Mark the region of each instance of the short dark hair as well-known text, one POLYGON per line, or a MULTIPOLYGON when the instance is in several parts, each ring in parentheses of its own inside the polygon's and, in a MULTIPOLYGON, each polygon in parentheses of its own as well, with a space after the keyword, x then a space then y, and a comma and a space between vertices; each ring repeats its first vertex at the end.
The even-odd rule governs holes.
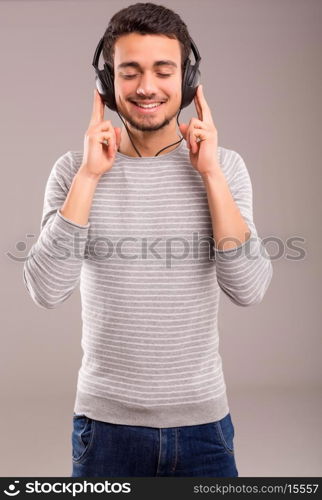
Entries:
POLYGON ((137 3, 122 9, 113 15, 105 32, 103 38, 104 39, 102 52, 104 60, 108 65, 114 74, 114 46, 117 39, 122 35, 135 32, 143 35, 148 34, 160 34, 165 35, 169 38, 179 40, 181 51, 181 63, 182 75, 185 64, 189 56, 191 48, 190 36, 186 25, 177 13, 163 6, 148 2, 149 3, 137 3))

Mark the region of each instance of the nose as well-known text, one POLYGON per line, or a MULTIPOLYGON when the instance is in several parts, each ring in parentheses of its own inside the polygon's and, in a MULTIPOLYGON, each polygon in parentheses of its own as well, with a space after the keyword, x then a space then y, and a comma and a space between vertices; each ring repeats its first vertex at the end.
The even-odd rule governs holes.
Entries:
POLYGON ((136 91, 138 95, 152 96, 156 94, 158 90, 155 77, 150 73, 144 73, 139 79, 138 86, 136 91))

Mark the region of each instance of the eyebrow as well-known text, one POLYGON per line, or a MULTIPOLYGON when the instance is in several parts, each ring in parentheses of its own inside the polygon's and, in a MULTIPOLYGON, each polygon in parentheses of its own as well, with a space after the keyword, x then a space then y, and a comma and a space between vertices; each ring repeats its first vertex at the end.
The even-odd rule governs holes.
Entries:
MULTIPOLYGON (((169 60, 160 60, 155 62, 154 61, 153 67, 167 66, 171 66, 177 68, 177 64, 173 61, 169 60)), ((134 61, 128 61, 122 63, 117 66, 117 69, 128 67, 132 67, 138 69, 140 69, 140 64, 134 61)))

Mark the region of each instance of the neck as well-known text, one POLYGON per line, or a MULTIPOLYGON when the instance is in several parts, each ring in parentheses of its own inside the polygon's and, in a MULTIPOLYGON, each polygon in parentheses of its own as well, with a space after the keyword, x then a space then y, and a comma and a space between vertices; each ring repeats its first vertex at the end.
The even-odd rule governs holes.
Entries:
MULTIPOLYGON (((128 129, 130 130, 131 138, 135 146, 140 153, 142 157, 150 157, 155 156, 157 152, 164 148, 166 148, 158 156, 169 153, 171 151, 177 148, 179 144, 175 144, 167 148, 166 147, 176 142, 180 140, 181 136, 177 131, 175 126, 168 130, 160 130, 156 132, 149 132, 134 130, 127 124, 128 129)), ((119 152, 128 156, 138 157, 138 155, 132 144, 127 131, 124 125, 121 130, 121 140, 119 148, 118 147, 119 152)))

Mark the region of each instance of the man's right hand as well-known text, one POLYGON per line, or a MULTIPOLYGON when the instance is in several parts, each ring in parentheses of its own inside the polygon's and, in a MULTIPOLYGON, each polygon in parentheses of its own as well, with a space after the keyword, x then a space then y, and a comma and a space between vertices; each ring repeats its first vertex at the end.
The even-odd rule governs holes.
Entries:
POLYGON ((99 177, 112 168, 115 158, 117 150, 120 145, 121 139, 121 127, 113 127, 111 120, 104 120, 104 112, 105 104, 98 91, 94 88, 94 97, 92 114, 89 126, 85 134, 84 143, 84 148, 82 166, 82 170, 94 177, 99 177), (108 140, 108 146, 102 141, 108 140))

